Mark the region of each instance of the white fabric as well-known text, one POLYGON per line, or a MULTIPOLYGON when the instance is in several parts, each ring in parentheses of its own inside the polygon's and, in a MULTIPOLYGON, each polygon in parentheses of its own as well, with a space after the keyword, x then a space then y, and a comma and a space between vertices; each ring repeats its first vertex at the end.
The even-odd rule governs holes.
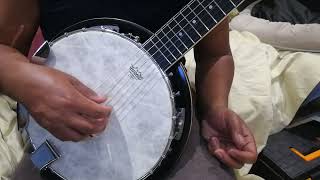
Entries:
MULTIPOLYGON (((247 32, 242 33, 235 31, 230 31, 230 42, 235 64, 235 73, 229 99, 229 106, 243 118, 252 131, 256 140, 259 153, 263 149, 269 135, 282 129, 291 121, 296 111, 302 102, 320 80, 320 54, 316 54, 296 52, 281 52, 269 45, 260 42, 258 38, 252 34, 247 32)), ((247 175, 251 167, 249 164, 236 172, 238 179, 245 180, 257 180, 262 178, 252 175, 247 175)), ((187 54, 187 63, 188 75, 194 85, 194 79, 195 65, 192 53, 187 54)))
POLYGON ((261 41, 268 44, 281 49, 288 50, 301 51, 320 52, 320 24, 298 24, 294 25, 290 23, 286 22, 271 22, 267 20, 251 16, 251 10, 256 2, 255 2, 242 11, 239 15, 233 18, 230 24, 230 28, 234 30, 241 31, 249 31, 258 36, 261 41))

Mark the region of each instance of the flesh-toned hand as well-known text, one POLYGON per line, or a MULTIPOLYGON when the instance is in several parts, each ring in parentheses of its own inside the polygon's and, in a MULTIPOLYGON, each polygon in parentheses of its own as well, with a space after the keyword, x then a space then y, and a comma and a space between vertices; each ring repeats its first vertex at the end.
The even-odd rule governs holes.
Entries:
POLYGON ((13 87, 11 93, 18 101, 25 105, 28 110, 38 123, 45 128, 56 137, 64 141, 79 141, 93 134, 96 134, 103 131, 106 127, 111 110, 111 108, 101 104, 106 101, 106 97, 99 97, 98 95, 75 78, 63 72, 43 66, 28 63, 24 63, 23 67, 18 66, 13 78, 14 80, 9 86, 13 87))
POLYGON ((203 137, 207 140, 210 153, 217 157, 220 161, 233 168, 240 168, 246 163, 254 163, 257 158, 257 151, 255 141, 253 136, 250 130, 246 125, 244 121, 234 112, 227 108, 223 107, 217 107, 207 113, 207 114, 202 121, 202 133, 203 137))

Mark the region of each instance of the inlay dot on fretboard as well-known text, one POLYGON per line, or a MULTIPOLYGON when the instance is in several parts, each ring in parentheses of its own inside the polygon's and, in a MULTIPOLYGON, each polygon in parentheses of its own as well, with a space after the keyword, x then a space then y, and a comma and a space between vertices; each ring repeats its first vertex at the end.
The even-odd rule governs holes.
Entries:
POLYGON ((191 48, 198 42, 215 26, 243 0, 191 0, 189 4, 180 11, 167 23, 156 33, 154 37, 151 37, 152 40, 147 41, 144 45, 144 47, 153 57, 159 64, 161 68, 166 70, 173 64, 191 48), (158 41, 162 41, 162 43, 158 43, 158 41))

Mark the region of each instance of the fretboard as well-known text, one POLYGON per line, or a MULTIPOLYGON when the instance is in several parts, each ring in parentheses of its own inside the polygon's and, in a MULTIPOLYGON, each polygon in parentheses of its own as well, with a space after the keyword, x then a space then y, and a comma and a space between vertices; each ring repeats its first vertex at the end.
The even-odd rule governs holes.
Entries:
POLYGON ((163 70, 166 70, 171 67, 175 63, 210 31, 221 21, 235 8, 244 0, 192 0, 168 22, 151 37, 142 45, 148 53, 155 59, 163 70))

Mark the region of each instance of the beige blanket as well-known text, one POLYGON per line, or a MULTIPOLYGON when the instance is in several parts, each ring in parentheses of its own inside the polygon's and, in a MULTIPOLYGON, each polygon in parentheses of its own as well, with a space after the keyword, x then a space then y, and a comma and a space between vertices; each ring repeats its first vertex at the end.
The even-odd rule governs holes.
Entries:
POLYGON ((22 140, 17 128, 16 114, 14 110, 16 107, 16 103, 7 97, 0 94, 0 136, 1 134, 0 141, 0 180, 8 180, 18 163, 22 159, 23 151, 23 145, 22 140))

